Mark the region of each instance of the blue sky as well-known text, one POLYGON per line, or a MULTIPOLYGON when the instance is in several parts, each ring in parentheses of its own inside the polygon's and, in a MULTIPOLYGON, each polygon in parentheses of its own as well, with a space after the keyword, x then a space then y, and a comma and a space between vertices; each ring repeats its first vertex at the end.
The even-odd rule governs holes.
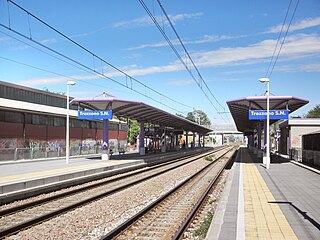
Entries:
MULTIPOLYGON (((71 97, 95 97, 105 92, 116 97, 142 101, 172 113, 180 112, 185 114, 194 109, 199 109, 205 112, 214 124, 233 122, 230 114, 218 114, 228 110, 226 101, 244 97, 263 95, 267 85, 259 83, 258 78, 265 77, 289 4, 290 0, 248 1, 206 1, 166 0, 161 2, 189 53, 214 97, 203 87, 212 103, 207 98, 183 66, 147 14, 138 0, 102 1, 69 0, 43 1, 38 0, 20 1, 15 2, 36 16, 60 31, 98 56, 142 83, 176 101, 176 103, 134 82, 92 55, 86 52, 32 18, 5 0, 0 0, 0 23, 17 31, 81 63, 82 67, 63 58, 1 26, 0 27, 0 80, 57 92, 66 92, 66 82, 72 80, 78 81, 71 89, 71 97), (112 79, 103 78, 88 69, 92 69, 112 79), (140 95, 137 91, 156 100, 140 95), (130 91, 131 85, 137 92, 130 91)), ((320 103, 320 2, 316 0, 306 0, 299 3, 277 62, 270 78, 271 94, 293 96, 308 99, 310 103, 292 115, 302 115, 320 103)), ((144 0, 145 3, 156 18, 160 25, 189 67, 191 66, 159 6, 156 0, 144 0)), ((287 21, 288 25, 297 1, 292 0, 287 21)))

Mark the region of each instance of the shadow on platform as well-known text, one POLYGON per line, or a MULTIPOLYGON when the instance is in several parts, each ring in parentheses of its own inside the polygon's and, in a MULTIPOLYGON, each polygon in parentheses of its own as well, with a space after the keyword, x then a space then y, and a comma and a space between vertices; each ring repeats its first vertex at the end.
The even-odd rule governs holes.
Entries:
POLYGON ((294 208, 298 213, 304 217, 304 219, 308 220, 309 222, 319 230, 320 230, 320 224, 312 218, 309 216, 308 216, 307 212, 305 212, 300 209, 291 202, 283 201, 270 201, 267 203, 278 204, 287 204, 294 208))

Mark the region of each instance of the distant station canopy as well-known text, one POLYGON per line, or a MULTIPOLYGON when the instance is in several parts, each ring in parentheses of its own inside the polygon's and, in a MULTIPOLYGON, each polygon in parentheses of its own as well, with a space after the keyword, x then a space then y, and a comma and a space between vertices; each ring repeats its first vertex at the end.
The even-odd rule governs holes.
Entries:
POLYGON ((162 110, 146 104, 142 102, 120 99, 112 97, 101 97, 97 98, 76 98, 72 100, 72 104, 78 104, 82 107, 93 110, 112 110, 114 116, 129 118, 139 121, 149 122, 153 124, 162 125, 167 127, 171 127, 177 129, 192 131, 205 134, 206 133, 212 131, 212 130, 206 127, 200 125, 196 123, 175 115, 169 113, 162 110))
MULTIPOLYGON (((234 120, 238 131, 242 132, 246 135, 250 135, 256 127, 256 121, 249 120, 249 110, 267 110, 267 105, 266 96, 254 96, 228 101, 227 104, 234 120)), ((303 99, 291 96, 270 96, 269 100, 270 106, 269 105, 270 110, 289 110, 289 113, 291 113, 305 105, 310 101, 303 99)), ((270 120, 271 124, 277 120, 270 120)))

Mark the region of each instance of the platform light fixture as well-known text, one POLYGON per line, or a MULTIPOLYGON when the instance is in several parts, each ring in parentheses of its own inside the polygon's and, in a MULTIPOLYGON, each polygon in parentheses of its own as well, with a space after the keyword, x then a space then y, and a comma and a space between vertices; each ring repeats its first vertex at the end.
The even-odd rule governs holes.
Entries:
POLYGON ((70 141, 69 132, 69 103, 70 105, 69 97, 69 86, 72 86, 76 84, 76 82, 74 81, 68 81, 67 84, 67 109, 66 126, 66 164, 69 164, 69 154, 70 156, 69 149, 70 151, 69 146, 69 139, 70 141))
POLYGON ((261 78, 258 80, 262 83, 267 83, 267 90, 266 94, 267 100, 267 123, 266 130, 267 134, 264 134, 267 136, 266 147, 266 169, 269 169, 270 163, 270 149, 269 145, 270 141, 270 126, 269 128, 270 122, 269 110, 270 98, 269 100, 270 92, 270 87, 269 82, 270 84, 270 79, 268 78, 261 78))

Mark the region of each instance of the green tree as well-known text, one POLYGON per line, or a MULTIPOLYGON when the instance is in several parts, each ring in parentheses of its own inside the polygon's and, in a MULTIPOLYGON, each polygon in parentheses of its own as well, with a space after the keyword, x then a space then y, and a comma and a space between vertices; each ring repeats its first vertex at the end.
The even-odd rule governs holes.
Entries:
POLYGON ((196 117, 195 119, 194 111, 192 112, 188 112, 186 119, 187 119, 193 122, 196 122, 196 117))
POLYGON ((178 113, 176 113, 176 116, 178 116, 182 118, 187 118, 183 115, 178 113))
POLYGON ((197 120, 196 123, 197 121, 200 125, 209 126, 211 125, 211 122, 208 117, 206 113, 200 110, 196 110, 195 109, 194 114, 197 120))
POLYGON ((129 126, 128 133, 128 142, 132 145, 136 144, 137 138, 140 132, 140 128, 139 123, 135 120, 129 120, 128 123, 128 128, 129 126))
POLYGON ((320 104, 317 105, 306 114, 306 118, 320 118, 320 104))
POLYGON ((189 112, 187 115, 186 119, 197 123, 204 126, 210 126, 211 124, 211 122, 208 117, 206 113, 200 110, 194 110, 193 112, 189 112))

